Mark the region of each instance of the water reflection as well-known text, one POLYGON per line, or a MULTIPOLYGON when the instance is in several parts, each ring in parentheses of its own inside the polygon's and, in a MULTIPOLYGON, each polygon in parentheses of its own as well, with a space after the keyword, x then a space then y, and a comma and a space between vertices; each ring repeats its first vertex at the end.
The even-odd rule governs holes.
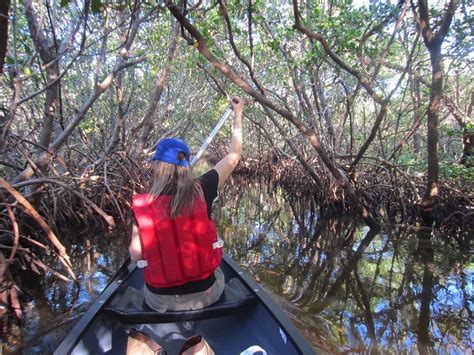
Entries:
POLYGON ((61 341, 73 326, 75 322, 89 307, 105 287, 108 281, 126 258, 128 250, 129 234, 126 230, 118 230, 113 233, 94 234, 94 228, 79 232, 63 233, 69 238, 66 242, 70 251, 71 259, 81 286, 79 290, 74 283, 66 283, 58 280, 52 276, 45 279, 41 277, 31 277, 30 273, 21 277, 21 287, 31 293, 31 297, 34 301, 30 303, 24 313, 26 318, 23 323, 23 336, 16 339, 8 339, 9 344, 3 348, 4 353, 52 354, 61 341))
MULTIPOLYGON (((385 226, 381 232, 375 234, 354 218, 325 216, 310 199, 296 196, 289 198, 280 190, 266 183, 239 181, 227 186, 216 203, 214 214, 227 252, 250 272, 274 297, 316 348, 332 353, 358 352, 371 353, 467 353, 472 347, 473 265, 469 258, 469 250, 461 251, 453 239, 445 235, 430 235, 425 232, 414 232, 406 228, 385 226)), ((107 281, 124 260, 128 249, 128 231, 119 231, 114 234, 100 235, 71 235, 72 259, 82 286, 78 295, 76 287, 53 280, 41 281, 30 279, 27 286, 35 300, 26 323, 25 339, 28 353, 51 353, 72 324, 67 318, 80 316, 106 285, 107 281), (63 333, 55 333, 59 325, 63 333)))
POLYGON ((269 189, 267 184, 241 183, 235 187, 231 186, 221 194, 220 209, 217 213, 219 228, 226 242, 227 251, 244 266, 268 289, 272 291, 315 346, 326 351, 383 353, 387 352, 452 353, 467 353, 472 347, 471 333, 472 319, 472 287, 474 270, 469 260, 469 250, 462 251, 447 235, 436 235, 423 231, 417 233, 405 228, 385 226, 380 233, 375 233, 352 218, 324 217, 310 202, 296 198, 286 199, 282 191, 269 189))

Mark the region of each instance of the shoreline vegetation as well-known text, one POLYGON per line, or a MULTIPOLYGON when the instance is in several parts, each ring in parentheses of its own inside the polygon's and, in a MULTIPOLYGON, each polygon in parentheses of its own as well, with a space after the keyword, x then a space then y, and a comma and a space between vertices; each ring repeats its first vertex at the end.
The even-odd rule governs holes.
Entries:
MULTIPOLYGON (((474 121, 473 51, 469 35, 473 25, 467 0, 450 0, 443 6, 427 1, 372 2, 366 6, 357 6, 350 1, 283 1, 274 6, 263 0, 251 0, 246 4, 221 0, 201 2, 102 1, 7 1, 0 5, 0 313, 3 334, 8 334, 10 323, 21 322, 24 303, 16 275, 23 269, 40 278, 51 275, 66 283, 77 284, 76 266, 71 263, 68 237, 62 231, 73 226, 80 230, 85 225, 109 232, 130 222, 130 196, 147 188, 148 178, 143 172, 148 156, 160 138, 179 135, 197 149, 228 106, 228 98, 236 94, 249 100, 244 110, 244 152, 236 173, 244 179, 264 181, 269 187, 280 186, 290 199, 309 198, 311 207, 325 214, 358 216, 376 233, 384 222, 416 226, 424 231, 443 230, 463 249, 469 248, 469 234, 474 228, 474 121)), ((205 158, 211 165, 222 156, 231 130, 225 126, 209 147, 205 158)))

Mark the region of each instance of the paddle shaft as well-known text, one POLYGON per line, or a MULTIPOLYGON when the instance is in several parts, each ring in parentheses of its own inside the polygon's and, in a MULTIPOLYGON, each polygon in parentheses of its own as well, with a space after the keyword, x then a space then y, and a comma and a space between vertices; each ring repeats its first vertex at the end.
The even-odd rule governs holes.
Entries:
POLYGON ((233 109, 232 108, 228 108, 210 134, 204 142, 203 144, 197 153, 193 158, 190 164, 193 167, 201 157, 204 152, 214 137, 221 128, 229 116, 233 111, 233 109))

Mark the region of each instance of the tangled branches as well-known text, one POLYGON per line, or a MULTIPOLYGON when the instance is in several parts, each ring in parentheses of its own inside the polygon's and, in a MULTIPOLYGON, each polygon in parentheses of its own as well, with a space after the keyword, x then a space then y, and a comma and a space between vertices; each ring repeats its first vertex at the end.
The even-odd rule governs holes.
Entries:
MULTIPOLYGON (((410 174, 395 165, 379 159, 374 164, 367 158, 362 164, 360 170, 350 175, 353 183, 364 202, 378 217, 381 221, 385 220, 391 222, 414 224, 419 222, 421 197, 423 193, 426 182, 423 174, 410 174)), ((274 154, 262 159, 246 158, 239 166, 236 173, 252 177, 264 177, 267 181, 275 183, 284 188, 289 194, 294 196, 311 195, 322 210, 337 213, 353 213, 351 203, 344 194, 343 190, 315 160, 309 162, 317 166, 317 171, 321 180, 324 184, 324 190, 319 189, 312 179, 294 157, 278 157, 274 154)), ((468 228, 474 229, 474 221, 472 209, 474 198, 472 194, 473 184, 466 179, 456 178, 442 185, 440 197, 441 202, 439 207, 434 213, 438 227, 443 228, 460 222, 468 228)))
MULTIPOLYGON (((142 191, 144 175, 136 162, 129 158, 124 151, 113 155, 99 164, 82 165, 83 169, 68 169, 59 175, 57 167, 52 167, 51 171, 57 172, 52 176, 41 176, 27 181, 11 184, 0 178, 0 191, 2 198, 0 204, 0 232, 1 266, 0 281, 2 285, 0 297, 4 311, 0 315, 4 317, 4 324, 9 314, 18 318, 22 315, 17 295, 22 292, 12 275, 17 274, 14 270, 25 269, 42 276, 51 275, 64 282, 78 282, 70 261, 67 245, 72 242, 65 236, 61 236, 59 232, 65 228, 83 230, 85 225, 100 227, 106 226, 109 230, 115 227, 117 219, 122 225, 129 221, 129 204, 133 191, 142 191), (56 270, 55 261, 59 261, 64 271, 56 270)), ((70 166, 82 167, 80 161, 72 161, 70 166)))

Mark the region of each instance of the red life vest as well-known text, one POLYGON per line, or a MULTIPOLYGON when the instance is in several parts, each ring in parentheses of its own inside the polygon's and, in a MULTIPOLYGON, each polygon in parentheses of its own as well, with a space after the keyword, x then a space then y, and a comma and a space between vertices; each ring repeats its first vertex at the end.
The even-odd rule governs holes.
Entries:
POLYGON ((203 280, 209 277, 219 265, 222 257, 222 245, 218 243, 217 234, 213 221, 209 219, 206 202, 196 196, 191 214, 170 218, 170 204, 171 196, 159 196, 149 202, 149 194, 133 195, 132 206, 138 226, 142 249, 142 258, 148 263, 144 270, 145 280, 148 285, 159 288, 178 286, 191 281, 203 280))

